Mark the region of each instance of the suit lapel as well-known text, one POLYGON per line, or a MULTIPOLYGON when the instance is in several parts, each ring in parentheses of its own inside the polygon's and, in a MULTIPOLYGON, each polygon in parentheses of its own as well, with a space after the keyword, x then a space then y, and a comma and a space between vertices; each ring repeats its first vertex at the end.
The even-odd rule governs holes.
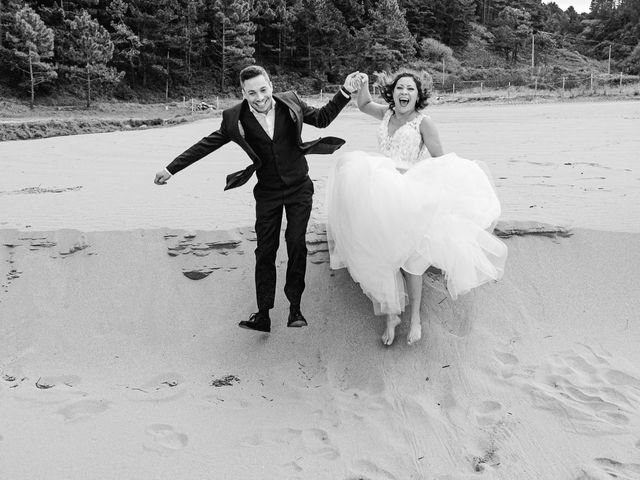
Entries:
POLYGON ((302 111, 300 107, 297 103, 292 101, 288 96, 279 94, 273 94, 274 98, 286 106, 293 121, 296 126, 297 133, 298 137, 300 143, 303 121, 302 115, 302 111))
POLYGON ((227 126, 230 138, 236 143, 247 153, 258 169, 261 165, 261 160, 246 140, 244 130, 240 118, 244 108, 249 108, 245 99, 243 101, 229 110, 229 125, 227 126))

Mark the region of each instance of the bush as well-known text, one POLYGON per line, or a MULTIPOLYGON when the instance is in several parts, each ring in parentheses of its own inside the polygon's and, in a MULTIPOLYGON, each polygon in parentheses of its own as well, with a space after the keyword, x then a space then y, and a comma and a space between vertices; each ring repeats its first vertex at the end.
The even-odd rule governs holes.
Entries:
POLYGON ((640 43, 638 43, 631 53, 628 58, 624 60, 623 65, 629 74, 640 74, 640 43))
MULTIPOLYGON (((294 90, 301 95, 306 95, 317 94, 324 85, 318 85, 318 79, 311 77, 303 77, 299 74, 294 72, 288 73, 276 73, 271 75, 271 80, 273 85, 274 91, 279 92, 283 91, 294 90)), ((343 79, 339 81, 342 83, 343 79)))
POLYGON ((428 62, 441 62, 443 58, 447 64, 453 60, 453 50, 444 44, 432 38, 423 38, 419 45, 419 57, 428 62))
POLYGON ((134 91, 131 86, 124 82, 125 81, 120 81, 116 86, 113 92, 114 97, 119 100, 132 101, 137 99, 136 93, 134 91))

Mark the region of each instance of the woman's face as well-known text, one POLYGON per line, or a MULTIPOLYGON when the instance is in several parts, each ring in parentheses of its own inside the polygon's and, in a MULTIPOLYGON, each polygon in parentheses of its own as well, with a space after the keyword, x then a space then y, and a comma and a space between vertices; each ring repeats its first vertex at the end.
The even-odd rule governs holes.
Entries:
POLYGON ((400 77, 396 84, 393 93, 393 97, 395 105, 395 111, 399 113, 407 113, 412 112, 415 108, 418 97, 418 90, 415 81, 411 76, 400 77))

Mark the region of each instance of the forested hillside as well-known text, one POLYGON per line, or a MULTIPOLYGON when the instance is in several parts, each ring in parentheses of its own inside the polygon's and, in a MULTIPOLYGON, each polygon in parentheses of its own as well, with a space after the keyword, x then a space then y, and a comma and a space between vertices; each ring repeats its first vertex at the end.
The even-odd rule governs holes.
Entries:
POLYGON ((500 79, 522 84, 535 76, 543 83, 552 77, 578 72, 639 74, 640 70, 640 0, 593 0, 588 14, 578 14, 572 7, 564 11, 554 3, 544 4, 539 0, 101 0, 20 1, 0 0, 0 95, 17 95, 36 100, 63 94, 83 96, 88 102, 97 96, 127 100, 162 100, 192 95, 237 93, 237 72, 247 64, 258 63, 268 67, 282 88, 293 87, 308 93, 340 82, 346 73, 357 69, 369 72, 394 69, 404 65, 429 69, 440 82, 500 79))

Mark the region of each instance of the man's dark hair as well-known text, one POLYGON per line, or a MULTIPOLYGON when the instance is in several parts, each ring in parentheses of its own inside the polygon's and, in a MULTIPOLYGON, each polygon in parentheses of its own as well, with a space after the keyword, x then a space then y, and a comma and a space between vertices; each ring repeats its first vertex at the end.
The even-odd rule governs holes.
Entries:
POLYGON ((239 77, 241 87, 245 81, 256 77, 262 75, 269 81, 269 76, 267 72, 263 67, 256 65, 251 65, 241 70, 239 77))

